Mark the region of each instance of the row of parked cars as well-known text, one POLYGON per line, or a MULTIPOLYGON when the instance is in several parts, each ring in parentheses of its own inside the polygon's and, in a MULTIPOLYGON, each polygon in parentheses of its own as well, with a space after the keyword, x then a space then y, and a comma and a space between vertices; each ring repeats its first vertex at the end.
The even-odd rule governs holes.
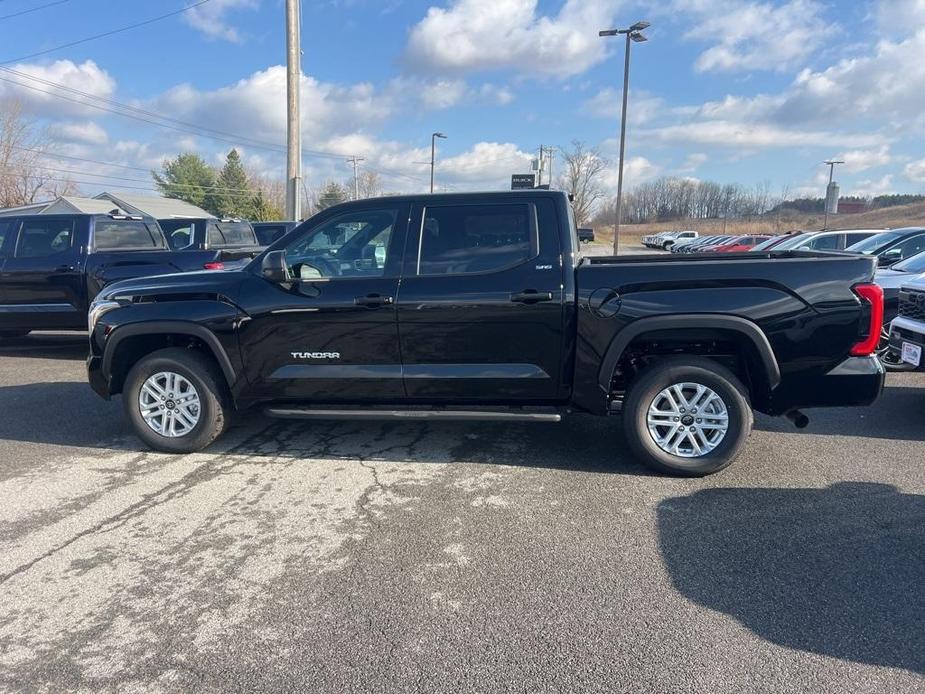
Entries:
POLYGON ((711 235, 702 237, 691 231, 664 232, 643 238, 649 248, 659 248, 680 254, 695 253, 812 251, 829 251, 861 254, 877 258, 878 269, 875 280, 884 292, 883 330, 878 353, 885 367, 890 370, 925 369, 922 352, 925 347, 925 227, 908 227, 893 229, 864 229, 798 232, 781 235, 711 235))

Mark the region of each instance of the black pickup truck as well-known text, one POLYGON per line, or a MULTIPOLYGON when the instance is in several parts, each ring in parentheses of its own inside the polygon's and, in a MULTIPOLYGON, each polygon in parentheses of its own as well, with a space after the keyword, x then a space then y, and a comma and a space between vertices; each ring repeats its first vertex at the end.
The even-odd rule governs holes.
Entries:
POLYGON ((99 295, 91 310, 89 381, 102 397, 122 393, 126 414, 142 441, 163 452, 200 451, 222 433, 234 411, 259 406, 272 416, 301 419, 433 419, 555 422, 567 411, 621 416, 627 441, 640 459, 660 470, 683 475, 706 475, 727 466, 743 447, 753 422, 752 410, 787 415, 800 427, 808 422, 799 408, 872 404, 882 390, 884 371, 873 354, 880 334, 882 294, 872 282, 875 261, 870 258, 809 252, 725 254, 721 256, 581 258, 570 202, 560 192, 526 191, 382 198, 341 204, 312 217, 239 272, 197 273, 118 283, 99 295))
POLYGON ((215 251, 174 253, 168 250, 165 238, 155 219, 121 215, 62 214, 0 217, 0 338, 23 335, 33 330, 85 330, 89 303, 104 286, 123 279, 204 269, 216 259, 215 251))
POLYGON ((204 251, 208 250, 220 252, 219 261, 230 263, 244 259, 250 260, 264 250, 250 222, 238 219, 198 218, 165 218, 158 221, 166 236, 170 249, 177 251, 204 251))

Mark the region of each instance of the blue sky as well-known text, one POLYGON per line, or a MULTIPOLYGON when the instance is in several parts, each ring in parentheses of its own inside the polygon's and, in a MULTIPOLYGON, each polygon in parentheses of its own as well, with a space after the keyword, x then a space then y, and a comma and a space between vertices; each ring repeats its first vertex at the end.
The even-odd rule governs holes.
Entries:
MULTIPOLYGON (((303 0, 305 175, 309 187, 350 176, 345 156, 365 156, 364 166, 381 174, 387 191, 421 191, 428 177, 429 133, 438 129, 450 135, 441 145, 439 183, 453 190, 505 187, 511 173, 526 171, 539 144, 566 146, 576 138, 598 147, 615 165, 622 57, 620 40, 598 38, 597 30, 648 19, 650 42, 634 45, 627 165, 629 186, 663 174, 753 185, 768 181, 775 193, 822 194, 826 172, 820 162, 834 155, 847 161, 838 174, 844 194, 925 191, 925 0, 664 0, 657 2, 618 0, 303 0)), ((0 68, 0 79, 0 95, 21 100, 31 117, 48 128, 60 158, 46 162, 82 182, 84 192, 146 186, 144 170, 181 151, 196 151, 215 163, 235 144, 251 167, 268 177, 282 177, 285 162, 284 19, 283 0, 211 0, 184 13, 146 26, 34 57, 26 56, 192 5, 194 0, 0 0, 0 16, 35 10, 0 20, 0 68), (172 119, 173 130, 109 113, 92 106, 120 109, 112 101, 172 119), (187 124, 224 132, 218 139, 187 124), (60 85, 82 91, 94 98, 62 91, 60 85)), ((605 184, 615 188, 615 166, 609 167, 605 184)))

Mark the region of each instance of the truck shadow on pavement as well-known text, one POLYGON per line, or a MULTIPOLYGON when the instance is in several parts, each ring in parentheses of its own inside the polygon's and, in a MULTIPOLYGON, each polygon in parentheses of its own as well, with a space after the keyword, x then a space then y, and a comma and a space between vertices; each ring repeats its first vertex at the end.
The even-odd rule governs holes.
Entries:
POLYGON ((917 673, 925 673, 925 516, 925 496, 904 494, 888 484, 839 483, 824 489, 710 489, 660 503, 657 514, 661 552, 675 588, 694 603, 729 615, 761 637, 779 645, 854 662, 905 669, 917 673))
POLYGON ((925 441, 925 388, 901 385, 889 385, 879 400, 870 407, 813 409, 805 410, 811 422, 805 430, 799 431, 784 417, 757 416, 755 429, 771 432, 796 433, 803 435, 832 435, 894 440, 899 441, 925 441))
POLYGON ((9 338, 0 340, 0 357, 82 361, 86 358, 89 350, 87 334, 75 332, 73 333, 34 333, 20 338, 9 338))
MULTIPOLYGON (((587 416, 569 416, 560 424, 522 423, 402 422, 351 422, 343 421, 293 422, 269 419, 257 410, 241 413, 225 439, 205 451, 219 456, 227 446, 233 446, 237 455, 272 458, 278 456, 308 460, 315 458, 419 463, 423 464, 454 462, 648 476, 655 474, 634 460, 627 451, 617 420, 587 416)), ((123 414, 121 398, 106 401, 99 398, 85 382, 56 382, 0 386, 0 441, 16 441, 88 448, 114 448, 145 452, 149 451, 133 434, 123 414)))

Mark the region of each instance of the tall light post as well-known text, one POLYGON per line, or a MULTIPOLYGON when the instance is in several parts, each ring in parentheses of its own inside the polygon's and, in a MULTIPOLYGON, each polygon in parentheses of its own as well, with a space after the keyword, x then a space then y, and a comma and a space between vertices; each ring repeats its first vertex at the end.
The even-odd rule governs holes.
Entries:
MULTIPOLYGON (((838 160, 828 160, 823 163, 829 166, 830 170, 828 185, 826 190, 826 194, 824 208, 824 220, 823 231, 827 230, 828 219, 830 212, 831 202, 830 198, 834 192, 833 189, 834 169, 836 165, 845 163, 844 161, 838 160)), ((835 212, 837 213, 837 208, 838 202, 837 197, 834 201, 835 212)))
POLYGON ((622 196, 624 172, 625 144, 627 113, 631 42, 644 42, 649 39, 641 32, 651 24, 642 20, 625 29, 604 30, 599 32, 599 36, 606 37, 621 35, 626 36, 623 92, 620 145, 617 200, 616 205, 616 214, 614 226, 614 254, 617 255, 619 250, 619 235, 622 218, 622 196))
POLYGON ((437 138, 443 139, 447 139, 447 135, 440 132, 434 132, 432 135, 432 144, 431 161, 430 165, 431 169, 430 184, 430 194, 434 193, 435 173, 435 154, 436 156, 435 142, 437 138))

